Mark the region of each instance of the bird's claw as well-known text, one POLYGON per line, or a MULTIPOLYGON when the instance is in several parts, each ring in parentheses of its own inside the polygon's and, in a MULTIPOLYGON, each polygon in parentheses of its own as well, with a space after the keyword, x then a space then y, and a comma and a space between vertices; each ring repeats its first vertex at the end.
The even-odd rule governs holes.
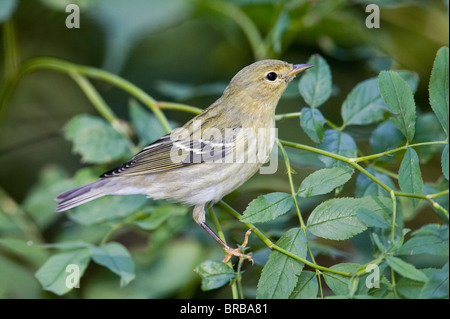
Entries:
MULTIPOLYGON (((234 249, 233 249, 229 247, 226 247, 225 250, 228 254, 227 255, 223 260, 224 263, 227 263, 231 258, 233 256, 243 257, 252 262, 252 265, 255 263, 250 255, 243 254, 239 247, 234 249)), ((254 228, 252 228, 248 230, 245 235, 244 241, 241 246, 245 248, 248 242, 248 238, 251 233, 253 229, 254 228)))

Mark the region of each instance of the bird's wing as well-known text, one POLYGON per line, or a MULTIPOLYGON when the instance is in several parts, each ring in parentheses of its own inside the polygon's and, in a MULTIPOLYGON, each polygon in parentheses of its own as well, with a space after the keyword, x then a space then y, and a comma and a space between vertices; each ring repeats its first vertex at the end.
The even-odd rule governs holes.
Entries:
POLYGON ((231 153, 235 147, 236 135, 215 137, 207 140, 199 139, 175 139, 169 134, 146 147, 129 161, 101 175, 102 178, 117 176, 136 175, 155 173, 176 169, 209 161, 215 161, 224 159, 226 155, 231 153))

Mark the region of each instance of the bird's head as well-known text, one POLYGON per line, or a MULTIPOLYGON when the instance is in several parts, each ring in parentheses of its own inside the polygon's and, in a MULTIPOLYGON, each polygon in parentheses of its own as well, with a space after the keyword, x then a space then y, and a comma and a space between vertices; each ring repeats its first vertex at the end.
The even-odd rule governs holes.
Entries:
POLYGON ((244 68, 234 76, 224 93, 224 98, 228 98, 236 102, 241 101, 249 101, 249 99, 259 103, 272 105, 275 107, 280 97, 285 90, 287 86, 293 79, 296 75, 313 66, 310 64, 290 64, 286 62, 278 60, 263 60, 254 63, 244 68))

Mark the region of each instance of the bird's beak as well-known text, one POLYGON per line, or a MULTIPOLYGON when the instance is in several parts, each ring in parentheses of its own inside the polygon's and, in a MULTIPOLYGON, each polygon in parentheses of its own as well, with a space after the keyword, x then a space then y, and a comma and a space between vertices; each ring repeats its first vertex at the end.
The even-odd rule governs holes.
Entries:
POLYGON ((286 75, 289 77, 294 77, 301 72, 314 66, 311 64, 294 64, 292 70, 286 75))

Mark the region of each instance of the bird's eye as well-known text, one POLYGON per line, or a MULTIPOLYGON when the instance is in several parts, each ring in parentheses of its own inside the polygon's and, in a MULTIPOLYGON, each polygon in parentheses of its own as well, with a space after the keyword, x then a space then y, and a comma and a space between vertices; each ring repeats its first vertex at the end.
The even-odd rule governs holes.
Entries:
POLYGON ((274 72, 269 72, 266 76, 266 78, 270 81, 275 81, 277 78, 277 74, 274 72))

